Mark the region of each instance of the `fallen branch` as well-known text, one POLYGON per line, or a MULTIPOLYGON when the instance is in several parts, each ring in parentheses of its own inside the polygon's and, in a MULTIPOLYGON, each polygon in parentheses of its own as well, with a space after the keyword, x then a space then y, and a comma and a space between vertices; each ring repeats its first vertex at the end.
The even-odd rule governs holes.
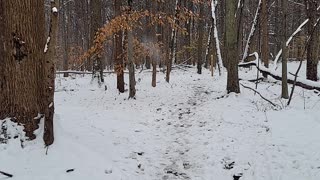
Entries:
POLYGON ((258 94, 261 98, 268 102, 275 107, 277 106, 277 105, 273 103, 273 102, 262 96, 259 92, 252 88, 244 85, 240 83, 241 87, 242 85, 243 87, 251 90, 258 94))
POLYGON ((254 83, 258 81, 259 82, 265 80, 263 79, 265 78, 261 77, 257 79, 250 79, 248 80, 239 78, 240 81, 248 81, 254 83))
MULTIPOLYGON (((302 83, 302 81, 297 79, 296 82, 296 84, 294 78, 288 77, 288 83, 290 84, 294 84, 295 82, 295 85, 301 87, 305 89, 312 90, 316 90, 320 91, 320 83, 312 81, 305 79, 304 78, 302 83)), ((237 66, 242 67, 248 68, 252 66, 255 66, 259 71, 268 75, 277 80, 281 81, 282 79, 282 77, 278 75, 273 74, 268 68, 260 67, 259 68, 256 61, 252 61, 247 63, 242 63, 237 66)))
MULTIPOLYGON (((87 71, 57 71, 56 74, 62 74, 66 73, 73 74, 93 74, 93 72, 87 71)), ((105 71, 102 73, 107 74, 113 74, 116 72, 112 71, 105 71)), ((127 73, 129 72, 125 72, 123 73, 127 73)))
POLYGON ((1 174, 8 177, 12 178, 13 176, 14 175, 1 171, 0 170, 0 174, 1 174))

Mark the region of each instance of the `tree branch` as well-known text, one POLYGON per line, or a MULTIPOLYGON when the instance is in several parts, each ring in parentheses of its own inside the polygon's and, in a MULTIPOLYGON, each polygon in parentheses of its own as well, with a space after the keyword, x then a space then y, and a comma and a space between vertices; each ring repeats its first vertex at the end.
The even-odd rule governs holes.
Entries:
POLYGON ((241 87, 242 85, 243 87, 251 90, 258 94, 261 98, 268 102, 275 107, 277 106, 277 105, 273 103, 273 102, 262 96, 259 92, 252 88, 244 85, 240 83, 241 87))

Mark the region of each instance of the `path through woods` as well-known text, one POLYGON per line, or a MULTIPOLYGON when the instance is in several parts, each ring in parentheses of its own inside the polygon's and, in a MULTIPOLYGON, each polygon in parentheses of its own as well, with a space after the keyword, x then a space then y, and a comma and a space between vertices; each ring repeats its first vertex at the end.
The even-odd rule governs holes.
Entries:
MULTIPOLYGON (((226 80, 217 76, 212 78, 209 71, 204 70, 203 75, 197 75, 195 69, 188 69, 187 71, 173 70, 170 84, 166 83, 164 74, 159 73, 156 89, 151 87, 151 74, 147 72, 137 73, 137 100, 128 100, 128 94, 119 94, 117 89, 114 75, 107 75, 105 79, 108 90, 106 91, 91 79, 90 75, 83 76, 77 75, 66 78, 57 76, 56 85, 56 105, 55 128, 56 140, 54 145, 49 148, 46 156, 42 138, 32 142, 24 143, 25 148, 21 150, 19 138, 11 140, 8 145, 0 145, 0 170, 13 174, 16 180, 32 180, 37 177, 43 180, 65 179, 72 180, 92 179, 123 180, 207 180, 215 179, 224 180, 231 180, 241 176, 240 180, 299 180, 303 179, 316 180, 320 178, 320 164, 319 141, 320 124, 319 115, 320 109, 319 96, 313 91, 307 91, 297 87, 291 107, 283 108, 284 101, 280 101, 279 94, 282 85, 273 80, 269 82, 261 82, 258 87, 258 91, 264 96, 279 106, 275 109, 252 91, 247 89, 241 89, 241 94, 237 95, 233 94, 227 95, 225 90, 226 80), (75 171, 65 172, 71 168, 75 171)), ((256 74, 255 70, 240 69, 240 79, 252 79, 256 74)), ((13 124, 9 124, 10 132, 22 132, 13 124)), ((254 88, 256 84, 242 80, 244 85, 254 88)), ((297 64, 290 64, 289 69, 291 73, 296 68, 297 64)), ((35 132, 41 137, 42 130, 35 132)))

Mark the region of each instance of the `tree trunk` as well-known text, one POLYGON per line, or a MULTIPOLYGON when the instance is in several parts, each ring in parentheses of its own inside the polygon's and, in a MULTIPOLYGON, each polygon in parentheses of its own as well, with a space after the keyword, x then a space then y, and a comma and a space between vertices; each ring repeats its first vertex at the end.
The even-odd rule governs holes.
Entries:
POLYGON ((200 8, 200 17, 198 24, 198 28, 199 34, 198 38, 197 55, 197 72, 198 74, 202 74, 203 55, 203 47, 204 27, 204 2, 200 2, 199 4, 200 8))
MULTIPOLYGON (((124 75, 123 71, 124 71, 123 59, 123 55, 122 38, 122 33, 121 31, 115 34, 115 36, 114 59, 115 67, 114 67, 117 74, 117 87, 120 93, 124 93, 125 89, 124 84, 124 75)), ((121 6, 122 4, 120 0, 114 0, 115 10, 115 14, 116 16, 120 16, 121 14, 121 6)))
POLYGON ((285 99, 288 99, 289 97, 288 92, 287 67, 287 57, 288 47, 286 46, 287 38, 287 0, 282 0, 281 9, 282 7, 282 92, 281 97, 285 99))
MULTIPOLYGON (((187 34, 185 36, 185 42, 187 47, 186 56, 187 60, 188 58, 187 64, 190 65, 192 64, 193 60, 193 56, 191 52, 192 52, 191 49, 191 45, 192 37, 191 39, 192 32, 192 28, 191 24, 192 20, 192 17, 188 17, 187 22, 186 20, 186 24, 185 27, 186 25, 187 34)), ((186 4, 187 2, 186 9, 187 7, 189 11, 192 11, 193 5, 193 1, 191 0, 186 0, 186 4)))
MULTIPOLYGON (((63 24, 62 22, 63 30, 62 34, 63 36, 63 69, 64 71, 68 71, 69 69, 69 55, 68 36, 68 22, 67 5, 64 5, 63 10, 62 19, 63 17, 63 24)), ((63 77, 68 77, 69 75, 68 73, 64 73, 63 77)), ((65 0, 63 0, 62 3, 66 3, 65 0)))
POLYGON ((55 76, 55 64, 56 54, 55 50, 57 45, 58 21, 58 0, 54 0, 56 1, 51 1, 51 7, 52 9, 50 22, 49 29, 49 35, 47 41, 46 48, 48 48, 47 51, 45 49, 45 69, 44 67, 45 73, 45 91, 44 95, 45 99, 45 103, 43 108, 43 112, 45 112, 44 135, 43 140, 44 138, 45 145, 47 146, 51 145, 54 141, 53 121, 54 113, 54 94, 55 80, 54 82, 55 76))
MULTIPOLYGON (((260 23, 261 21, 262 39, 262 59, 264 63, 264 65, 267 69, 269 66, 269 50, 268 46, 269 42, 268 37, 268 20, 267 7, 266 0, 262 0, 262 6, 261 19, 260 23)), ((267 74, 263 74, 263 75, 266 79, 267 75, 267 74)))
MULTIPOLYGON (((133 60, 133 34, 132 29, 130 30, 128 30, 128 60, 129 78, 129 98, 135 98, 136 93, 136 89, 135 87, 136 83, 135 76, 135 70, 133 60)), ((130 13, 131 13, 132 7, 132 1, 128 0, 129 12, 130 13)), ((130 23, 129 21, 128 23, 130 23)))
MULTIPOLYGON (((166 81, 169 83, 170 79, 170 75, 172 67, 172 63, 175 62, 176 56, 176 51, 177 31, 178 30, 173 27, 171 31, 170 46, 169 44, 170 52, 170 56, 168 60, 167 61, 166 81)), ((179 23, 177 19, 180 11, 179 8, 181 4, 181 0, 176 0, 175 5, 175 12, 174 23, 179 23)))
MULTIPOLYGON (((3 42, 5 48, 3 50, 1 63, 2 71, 0 75, 1 82, 0 91, 1 96, 0 101, 0 119, 7 118, 11 118, 12 120, 24 125, 25 129, 26 135, 31 140, 37 137, 32 133, 38 128, 38 124, 41 118, 38 114, 45 114, 42 109, 48 109, 47 98, 44 89, 46 89, 43 82, 46 82, 45 74, 44 72, 49 60, 45 61, 44 52, 44 45, 46 44, 45 35, 45 24, 44 1, 40 0, 9 0, 1 0, 0 3, 3 9, 3 21, 1 21, 3 30, 0 33, 4 37, 3 42)), ((54 92, 54 87, 50 90, 54 92)))
POLYGON ((306 75, 307 79, 315 81, 319 80, 318 79, 317 73, 318 65, 319 45, 319 28, 314 26, 317 22, 317 8, 319 5, 318 1, 309 0, 305 0, 306 12, 308 19, 309 17, 308 28, 308 33, 310 36, 310 40, 308 45, 307 46, 307 64, 306 75))
POLYGON ((227 90, 229 94, 231 92, 240 93, 239 81, 238 76, 238 57, 237 28, 236 18, 235 16, 236 12, 237 2, 233 0, 230 0, 226 2, 226 34, 225 38, 226 38, 225 48, 227 53, 226 54, 227 61, 228 65, 227 66, 228 73, 227 86, 227 90))
MULTIPOLYGON (((96 36, 96 32, 98 31, 98 29, 102 27, 103 23, 102 12, 102 0, 92 0, 94 1, 90 1, 91 21, 90 35, 91 39, 91 47, 93 44, 96 36)), ((92 67, 93 76, 99 78, 99 82, 104 82, 103 74, 104 66, 102 55, 103 54, 99 54, 94 58, 97 58, 89 62, 93 62, 92 67)))

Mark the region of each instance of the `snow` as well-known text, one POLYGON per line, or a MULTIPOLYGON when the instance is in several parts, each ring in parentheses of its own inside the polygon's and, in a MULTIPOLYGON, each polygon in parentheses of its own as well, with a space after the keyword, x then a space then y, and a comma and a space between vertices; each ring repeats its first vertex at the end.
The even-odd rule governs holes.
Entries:
MULTIPOLYGON (((107 91, 88 75, 74 75, 68 78, 57 75, 55 101, 55 143, 46 150, 42 139, 43 129, 36 130, 38 137, 35 141, 25 142, 22 150, 20 139, 24 137, 21 127, 7 120, 1 122, 7 121, 10 127, 10 134, 18 134, 20 138, 10 139, 7 144, 0 144, 0 170, 14 175, 13 180, 88 180, 157 180, 161 179, 174 180, 182 179, 199 180, 231 180, 234 174, 242 175, 241 180, 320 180, 320 118, 319 94, 297 87, 291 106, 285 107, 286 101, 280 98, 281 84, 271 78, 266 82, 261 82, 257 89, 262 95, 278 105, 274 107, 250 90, 241 88, 241 94, 227 94, 225 89, 226 85, 226 78, 211 77, 209 71, 205 70, 202 75, 197 75, 195 67, 185 71, 173 69, 170 84, 166 83, 164 74, 158 73, 157 88, 151 87, 151 72, 137 73, 137 100, 128 100, 128 94, 119 94, 116 88, 116 75, 108 74, 105 78, 107 91), (67 173, 70 168, 75 170, 67 173)), ((256 78, 256 70, 241 69, 240 73, 241 83, 254 88, 255 84, 244 80, 256 78)), ((298 63, 290 63, 288 67, 289 72, 295 72, 298 63)), ((0 175, 0 180, 8 178, 0 175)), ((43 120, 39 126, 43 128, 43 120)))
POLYGON ((57 13, 58 11, 57 7, 53 7, 52 10, 53 13, 57 13))
POLYGON ((214 32, 214 36, 216 44, 216 51, 218 60, 219 68, 220 66, 220 71, 222 71, 224 66, 223 65, 222 57, 220 47, 220 42, 218 34, 217 24, 216 13, 215 15, 216 11, 216 7, 218 3, 218 1, 216 0, 212 0, 211 3, 211 7, 212 7, 211 11, 213 20, 213 24, 214 28, 213 27, 214 32))
POLYGON ((48 45, 49 45, 51 38, 52 37, 48 37, 45 45, 44 52, 45 53, 47 53, 48 49, 48 45))
MULTIPOLYGON (((288 46, 291 41, 292 41, 293 37, 301 31, 302 31, 302 29, 309 20, 310 19, 307 19, 301 24, 300 25, 296 30, 288 39, 286 43, 286 46, 288 46)), ((277 68, 277 63, 282 53, 282 49, 281 49, 276 56, 275 60, 274 61, 274 65, 273 67, 275 71, 277 68)))
POLYGON ((251 43, 251 39, 253 36, 255 31, 259 16, 260 9, 262 4, 262 2, 263 1, 259 0, 258 6, 256 10, 255 16, 253 20, 252 26, 248 37, 248 40, 247 40, 244 52, 242 60, 243 63, 244 61, 248 56, 250 43, 251 43))

